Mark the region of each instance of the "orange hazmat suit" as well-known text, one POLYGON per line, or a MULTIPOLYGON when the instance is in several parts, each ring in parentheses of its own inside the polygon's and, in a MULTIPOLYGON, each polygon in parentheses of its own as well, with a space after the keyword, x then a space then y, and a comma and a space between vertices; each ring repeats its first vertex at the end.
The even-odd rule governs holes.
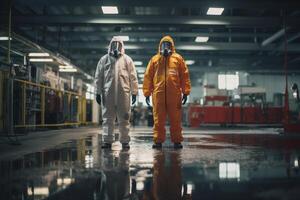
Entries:
POLYGON ((189 95, 191 90, 191 86, 188 69, 183 58, 177 53, 176 53, 173 39, 169 36, 166 36, 161 39, 159 46, 158 53, 154 56, 150 60, 144 75, 143 90, 144 96, 148 97, 152 95, 154 126, 153 130, 154 132, 154 143, 163 143, 166 138, 165 122, 167 117, 169 118, 170 126, 171 141, 174 143, 179 143, 183 141, 181 122, 181 98, 182 94, 189 95), (171 42, 171 55, 166 57, 160 54, 161 50, 161 44, 164 42, 171 42))

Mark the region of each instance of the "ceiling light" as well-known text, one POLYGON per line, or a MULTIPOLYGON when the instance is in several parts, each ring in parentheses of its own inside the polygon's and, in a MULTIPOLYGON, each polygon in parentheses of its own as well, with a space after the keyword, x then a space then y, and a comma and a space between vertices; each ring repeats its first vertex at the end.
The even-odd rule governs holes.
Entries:
POLYGON ((222 8, 210 7, 207 12, 207 15, 222 15, 223 11, 224 11, 224 8, 222 8))
POLYGON ((123 41, 129 41, 129 36, 115 36, 115 38, 117 38, 123 41))
POLYGON ((30 58, 29 61, 32 62, 52 62, 55 61, 51 58, 30 58))
POLYGON ((47 187, 35 187, 34 186, 33 191, 31 187, 28 187, 27 190, 27 194, 31 196, 34 195, 47 195, 45 196, 49 195, 49 188, 47 187))
POLYGON ((59 69, 59 72, 77 72, 77 69, 73 68, 69 68, 71 69, 59 69))
POLYGON ((60 64, 59 69, 72 69, 74 67, 70 65, 61 65, 60 64))
MULTIPOLYGON (((4 36, 0 36, 0 41, 7 41, 9 37, 4 36)), ((9 39, 12 40, 12 38, 9 39)))
POLYGON ((49 57, 50 56, 49 53, 29 53, 28 56, 31 57, 49 57))
POLYGON ((197 38, 196 36, 195 42, 207 42, 209 39, 209 37, 198 36, 197 38))
POLYGON ((134 65, 139 66, 143 65, 143 62, 141 61, 134 61, 134 65))
POLYGON ((193 60, 187 60, 185 61, 186 65, 192 65, 196 62, 193 60))
POLYGON ((118 14, 118 8, 115 6, 102 6, 101 9, 102 7, 103 14, 118 14))

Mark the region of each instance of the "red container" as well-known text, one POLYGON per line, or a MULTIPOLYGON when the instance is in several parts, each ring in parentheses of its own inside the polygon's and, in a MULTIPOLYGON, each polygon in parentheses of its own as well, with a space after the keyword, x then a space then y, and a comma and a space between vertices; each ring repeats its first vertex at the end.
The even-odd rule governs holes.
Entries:
POLYGON ((192 127, 199 127, 201 123, 208 124, 237 124, 241 123, 244 124, 263 124, 282 123, 283 117, 283 108, 279 107, 271 107, 263 109, 260 107, 242 107, 244 108, 239 107, 219 106, 190 106, 188 113, 189 125, 192 127))

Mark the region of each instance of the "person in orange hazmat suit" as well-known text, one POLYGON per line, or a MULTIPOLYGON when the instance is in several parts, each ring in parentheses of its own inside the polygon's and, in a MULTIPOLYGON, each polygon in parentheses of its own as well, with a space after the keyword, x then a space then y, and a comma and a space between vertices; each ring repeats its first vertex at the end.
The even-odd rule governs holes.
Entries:
POLYGON ((153 148, 162 148, 162 144, 166 138, 165 122, 168 115, 170 125, 170 130, 171 140, 174 144, 174 148, 183 148, 181 143, 183 140, 181 122, 181 104, 185 104, 187 100, 187 96, 190 94, 191 86, 188 69, 183 58, 177 53, 176 53, 173 39, 169 36, 165 36, 160 41, 158 53, 154 56, 150 60, 144 75, 143 90, 147 105, 150 106, 150 96, 152 95, 154 126, 153 130, 154 132, 154 141, 153 148))

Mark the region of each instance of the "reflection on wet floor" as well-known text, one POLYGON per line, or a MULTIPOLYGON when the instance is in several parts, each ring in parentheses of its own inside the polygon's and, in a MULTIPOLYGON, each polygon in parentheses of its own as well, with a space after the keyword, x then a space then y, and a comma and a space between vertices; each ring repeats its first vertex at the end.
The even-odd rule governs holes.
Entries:
POLYGON ((151 135, 137 135, 133 139, 130 151, 124 151, 116 146, 114 150, 101 150, 98 135, 72 141, 59 145, 55 148, 26 155, 14 160, 4 160, 0 162, 1 175, 0 184, 1 190, 0 199, 79 199, 107 199, 111 200, 126 199, 157 199, 166 200, 189 199, 299 199, 300 189, 299 157, 300 147, 300 137, 296 136, 268 135, 239 135, 235 134, 195 135, 187 135, 184 150, 174 150, 168 142, 162 150, 151 150, 151 135))

